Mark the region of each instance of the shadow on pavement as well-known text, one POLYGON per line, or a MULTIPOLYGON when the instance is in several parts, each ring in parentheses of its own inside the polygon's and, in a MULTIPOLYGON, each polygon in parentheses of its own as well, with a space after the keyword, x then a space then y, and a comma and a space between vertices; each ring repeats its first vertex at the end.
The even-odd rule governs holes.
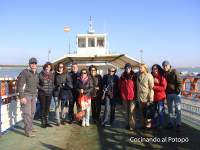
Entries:
POLYGON ((104 127, 106 128, 98 127, 99 137, 102 148, 102 150, 129 150, 140 149, 144 150, 149 149, 160 149, 167 150, 171 149, 190 150, 199 150, 200 146, 200 141, 199 143, 200 135, 200 131, 193 128, 184 124, 182 125, 180 133, 175 130, 177 129, 166 130, 168 129, 150 129, 146 130, 138 129, 133 131, 129 131, 125 129, 126 124, 125 123, 124 117, 124 113, 120 112, 121 111, 116 111, 116 119, 113 127, 109 126, 104 127))
POLYGON ((50 144, 48 144, 41 142, 41 145, 45 147, 46 148, 48 148, 50 150, 65 150, 63 149, 58 147, 50 144))

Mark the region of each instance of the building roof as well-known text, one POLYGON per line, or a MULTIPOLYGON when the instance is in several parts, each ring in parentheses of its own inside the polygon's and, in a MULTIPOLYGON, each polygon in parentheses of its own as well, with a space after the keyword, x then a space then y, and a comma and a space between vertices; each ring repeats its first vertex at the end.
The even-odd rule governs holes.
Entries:
POLYGON ((53 60, 53 64, 58 64, 56 63, 62 62, 66 64, 73 63, 71 62, 84 63, 104 63, 108 64, 108 63, 113 65, 119 68, 124 68, 124 66, 126 63, 130 63, 131 64, 135 67, 139 66, 139 61, 138 61, 135 59, 131 58, 131 57, 124 54, 113 54, 97 55, 93 55, 87 56, 89 55, 72 54, 68 54, 54 61, 53 60))

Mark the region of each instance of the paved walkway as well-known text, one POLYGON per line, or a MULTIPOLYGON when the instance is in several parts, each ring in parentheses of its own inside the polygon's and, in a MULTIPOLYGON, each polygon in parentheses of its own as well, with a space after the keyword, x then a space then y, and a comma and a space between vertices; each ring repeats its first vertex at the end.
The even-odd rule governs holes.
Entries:
POLYGON ((25 137, 22 129, 23 127, 23 123, 19 123, 16 127, 10 130, 6 133, 0 138, 0 150, 64 150, 122 150, 151 149, 156 148, 170 150, 168 149, 193 150, 199 150, 200 146, 200 131, 184 124, 181 132, 179 133, 174 130, 137 130, 133 132, 124 129, 125 125, 124 114, 118 106, 116 113, 116 121, 114 126, 112 127, 109 126, 104 128, 92 124, 90 127, 83 128, 77 124, 68 124, 64 126, 59 127, 55 126, 51 128, 42 129, 40 126, 40 122, 36 120, 34 122, 34 126, 38 131, 35 138, 29 138, 25 137), (154 142, 142 142, 136 141, 142 137, 147 139, 145 140, 153 140, 154 137, 154 142), (189 139, 189 142, 182 143, 178 142, 174 142, 171 140, 179 140, 178 138, 185 140, 189 139), (156 142, 155 140, 163 140, 163 142, 156 142), (134 141, 130 142, 130 138, 134 141))

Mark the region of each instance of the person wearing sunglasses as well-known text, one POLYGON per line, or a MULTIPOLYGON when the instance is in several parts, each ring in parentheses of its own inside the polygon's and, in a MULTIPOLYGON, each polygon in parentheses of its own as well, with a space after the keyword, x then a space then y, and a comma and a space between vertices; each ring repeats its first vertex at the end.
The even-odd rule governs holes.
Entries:
POLYGON ((108 69, 108 74, 104 75, 103 78, 103 94, 102 98, 104 102, 105 100, 105 106, 104 113, 101 124, 103 127, 110 124, 112 126, 114 122, 115 118, 115 114, 116 100, 119 96, 119 89, 118 85, 119 77, 115 74, 116 72, 116 68, 112 67, 111 67, 109 68, 108 69))
POLYGON ((34 137, 36 136, 32 133, 36 131, 33 127, 33 121, 35 113, 36 108, 36 104, 38 91, 37 89, 39 84, 39 80, 37 70, 37 59, 33 57, 29 59, 29 67, 28 69, 24 69, 19 75, 17 79, 17 91, 19 94, 20 103, 21 103, 22 114, 24 125, 25 135, 28 137, 34 137))
POLYGON ((96 123, 98 124, 100 119, 101 105, 102 88, 102 79, 101 75, 97 74, 97 70, 96 66, 92 65, 89 68, 89 70, 91 78, 93 85, 92 99, 91 103, 92 109, 92 113, 93 123, 96 124, 96 123))
POLYGON ((60 126, 61 122, 64 126, 66 122, 67 113, 68 101, 68 100, 72 98, 68 95, 72 95, 70 94, 70 90, 68 90, 65 88, 67 80, 71 80, 67 78, 71 78, 67 75, 67 70, 65 64, 61 62, 62 63, 58 63, 58 64, 55 71, 54 82, 54 90, 53 94, 55 103, 55 107, 56 121, 57 126, 60 126), (60 114, 60 107, 61 109, 61 117, 60 114))
POLYGON ((82 127, 88 126, 86 127, 90 126, 90 118, 91 102, 91 96, 93 89, 92 81, 90 77, 88 75, 87 69, 82 69, 81 72, 81 76, 78 78, 76 88, 77 86, 78 98, 78 102, 80 109, 80 111, 85 111, 85 114, 82 119, 82 127))

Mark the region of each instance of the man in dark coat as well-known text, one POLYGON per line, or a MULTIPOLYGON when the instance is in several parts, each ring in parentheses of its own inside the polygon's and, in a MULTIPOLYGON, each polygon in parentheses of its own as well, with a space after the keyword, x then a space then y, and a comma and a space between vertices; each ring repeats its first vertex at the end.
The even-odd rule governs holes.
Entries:
POLYGON ((104 114, 102 122, 101 121, 102 126, 104 126, 109 123, 111 124, 109 125, 113 125, 113 124, 115 117, 115 112, 116 100, 119 96, 119 89, 118 85, 119 77, 114 73, 116 73, 116 69, 113 67, 112 67, 108 69, 108 74, 104 75, 103 78, 103 96, 102 96, 105 102, 105 107, 104 114), (109 113, 110 115, 110 122, 109 119, 109 113))
POLYGON ((25 135, 28 137, 33 137, 35 136, 32 132, 36 131, 33 128, 33 120, 35 113, 36 107, 37 95, 38 91, 37 91, 39 80, 37 70, 37 59, 33 57, 29 61, 29 68, 27 69, 25 69, 19 74, 17 84, 17 91, 19 94, 20 104, 21 102, 22 114, 24 123, 25 135))
MULTIPOLYGON (((76 105, 77 103, 78 93, 76 88, 77 82, 77 80, 80 76, 80 74, 78 70, 78 64, 74 62, 73 64, 72 62, 71 71, 70 73, 69 71, 69 76, 71 76, 72 82, 72 93, 73 97, 70 101, 69 99, 69 123, 72 123, 74 120, 74 105, 76 101, 76 105)), ((77 109, 79 109, 78 106, 77 107, 77 109)))
POLYGON ((179 132, 181 125, 181 94, 180 96, 182 86, 180 76, 178 72, 174 69, 172 69, 170 64, 169 61, 163 61, 162 65, 165 72, 164 74, 167 81, 167 90, 166 88, 167 102, 168 108, 169 122, 167 128, 171 129, 172 127, 173 129, 172 117, 173 119, 173 101, 175 105, 176 119, 176 128, 179 132))

